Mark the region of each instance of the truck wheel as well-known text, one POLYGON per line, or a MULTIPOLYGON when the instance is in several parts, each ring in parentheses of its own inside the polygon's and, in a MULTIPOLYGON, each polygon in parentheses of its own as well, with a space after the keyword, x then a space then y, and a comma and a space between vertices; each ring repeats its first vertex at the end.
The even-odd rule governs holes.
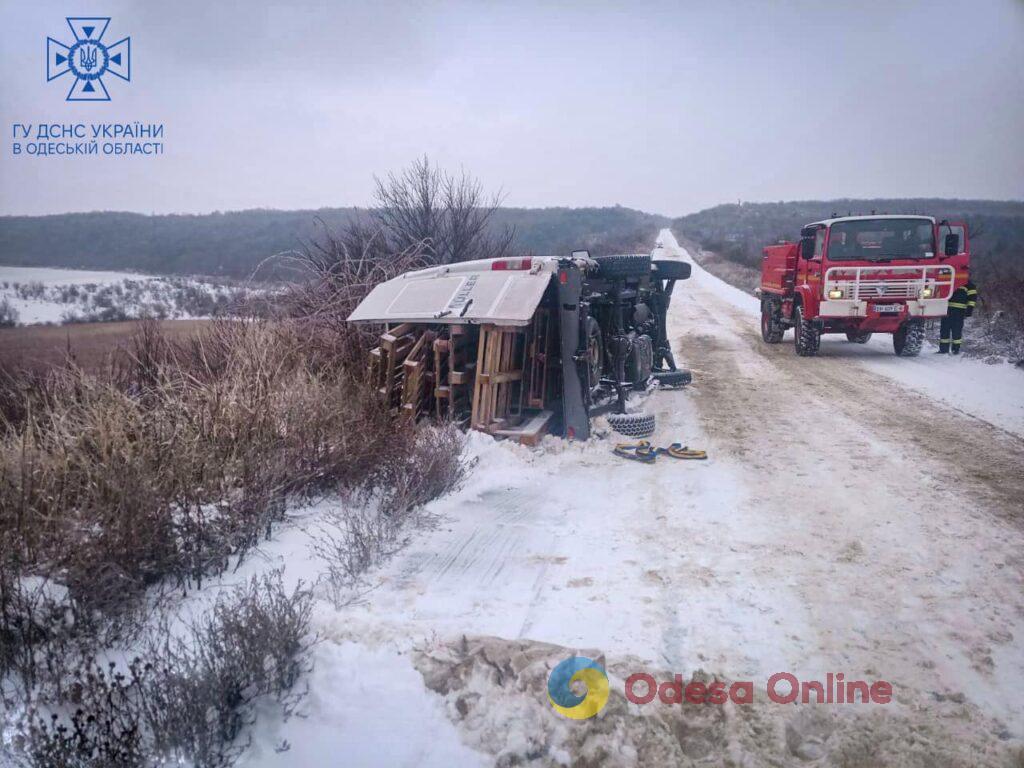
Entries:
POLYGON ((634 339, 629 359, 627 363, 627 380, 632 382, 634 389, 644 389, 649 381, 652 373, 653 365, 653 343, 648 335, 640 335, 634 339))
POLYGON ((638 413, 627 413, 625 414, 609 414, 607 417, 609 425, 614 432, 630 437, 648 437, 655 431, 656 423, 654 414, 638 413))
POLYGON ((795 351, 800 356, 813 356, 817 354, 820 344, 820 331, 811 324, 805 320, 802 306, 798 306, 794 311, 794 333, 795 351))
POLYGON ((779 323, 776 311, 773 305, 768 302, 763 302, 761 312, 761 332, 763 341, 770 344, 776 344, 781 342, 784 336, 785 328, 779 323))
POLYGON ((921 351, 925 334, 924 325, 919 322, 906 322, 893 334, 893 344, 895 353, 899 356, 906 357, 917 356, 921 351))
POLYGON ((591 393, 599 387, 605 361, 603 338, 599 323, 594 317, 588 317, 586 323, 587 351, 587 363, 590 375, 590 381, 591 393))
POLYGON ((597 256, 592 258, 598 265, 597 274, 602 277, 610 278, 623 277, 641 277, 652 274, 652 260, 650 256, 645 254, 627 254, 623 255, 597 256))
POLYGON ((872 332, 847 332, 846 337, 851 343, 866 344, 872 337, 872 332))

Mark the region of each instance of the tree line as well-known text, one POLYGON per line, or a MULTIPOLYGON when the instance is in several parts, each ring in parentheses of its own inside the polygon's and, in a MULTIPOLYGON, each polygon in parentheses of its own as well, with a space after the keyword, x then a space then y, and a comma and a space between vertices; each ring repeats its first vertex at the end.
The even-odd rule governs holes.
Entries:
POLYGON ((432 259, 440 263, 483 257, 501 252, 528 255, 567 254, 575 249, 589 248, 595 253, 651 249, 658 229, 668 224, 668 218, 622 207, 541 209, 498 207, 496 198, 485 197, 474 180, 461 176, 450 176, 429 165, 413 167, 399 176, 379 180, 377 205, 371 208, 331 208, 287 211, 262 209, 194 215, 147 215, 123 212, 72 213, 44 216, 0 216, 0 263, 9 265, 93 269, 119 269, 158 274, 191 275, 272 280, 288 276, 289 255, 298 255, 324 237, 360 231, 364 237, 381 237, 381 246, 396 253, 421 240, 432 259))

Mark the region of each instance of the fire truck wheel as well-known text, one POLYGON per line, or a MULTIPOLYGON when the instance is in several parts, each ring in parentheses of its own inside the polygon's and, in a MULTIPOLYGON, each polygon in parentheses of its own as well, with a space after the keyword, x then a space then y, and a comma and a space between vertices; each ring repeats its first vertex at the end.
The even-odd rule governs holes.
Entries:
POLYGON ((645 254, 627 254, 623 255, 597 256, 592 258, 598 265, 597 275, 607 278, 626 277, 641 277, 650 274, 652 269, 652 260, 650 256, 645 254))
POLYGON ((800 356, 813 356, 817 354, 820 344, 820 331, 805 320, 802 306, 797 306, 794 312, 794 337, 796 353, 800 356))
POLYGON ((779 323, 774 308, 766 302, 762 304, 761 319, 761 328, 762 338, 764 342, 772 344, 781 343, 786 329, 779 323))
POLYGON ((846 335, 848 341, 860 344, 866 344, 872 337, 872 332, 847 332, 846 335))
POLYGON ((909 322, 903 324, 893 335, 893 344, 895 353, 899 356, 906 357, 916 356, 920 353, 923 343, 925 333, 923 324, 919 322, 909 322))
POLYGON ((654 414, 638 413, 627 413, 625 414, 609 414, 607 418, 610 428, 617 433, 631 437, 648 437, 655 431, 656 423, 654 414))

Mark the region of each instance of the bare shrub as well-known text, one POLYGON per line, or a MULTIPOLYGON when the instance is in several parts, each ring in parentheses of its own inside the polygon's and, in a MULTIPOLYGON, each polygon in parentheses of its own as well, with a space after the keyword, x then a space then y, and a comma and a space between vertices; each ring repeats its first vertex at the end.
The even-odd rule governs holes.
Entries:
POLYGON ((17 745, 37 768, 99 768, 103 766, 137 766, 187 762, 200 768, 215 768, 232 764, 244 746, 236 741, 250 718, 253 699, 266 695, 282 698, 308 667, 308 651, 315 639, 308 635, 313 596, 300 585, 290 593, 284 588, 279 570, 257 578, 225 595, 182 636, 175 636, 163 626, 161 638, 149 641, 145 655, 149 662, 136 657, 124 671, 91 658, 72 668, 66 695, 53 699, 35 699, 30 706, 17 745))
POLYGON ((401 537, 413 514, 424 505, 458 487, 470 467, 464 456, 464 437, 453 425, 410 427, 408 451, 394 452, 378 463, 368 481, 345 499, 349 503, 328 513, 314 535, 312 549, 325 563, 324 584, 328 597, 338 606, 349 601, 362 573, 396 551, 403 543, 401 537))
POLYGON ((419 242, 398 251, 389 250, 382 231, 357 220, 338 235, 325 227, 320 240, 309 245, 300 259, 302 270, 313 275, 312 280, 292 287, 280 300, 280 304, 290 321, 296 324, 309 340, 304 348, 319 364, 362 372, 365 368, 366 354, 379 338, 379 330, 368 326, 347 324, 347 318, 376 285, 406 272, 427 267, 431 264, 419 242))
POLYGON ((515 233, 509 229, 494 237, 488 226, 492 215, 501 202, 501 194, 487 197, 480 182, 464 173, 451 174, 430 163, 426 156, 398 174, 389 174, 386 179, 377 179, 375 216, 387 237, 392 250, 401 251, 420 247, 433 264, 443 264, 479 259, 501 257, 510 246, 515 233))
POLYGON ((0 327, 12 327, 18 324, 19 318, 19 313, 6 297, 0 297, 0 327))

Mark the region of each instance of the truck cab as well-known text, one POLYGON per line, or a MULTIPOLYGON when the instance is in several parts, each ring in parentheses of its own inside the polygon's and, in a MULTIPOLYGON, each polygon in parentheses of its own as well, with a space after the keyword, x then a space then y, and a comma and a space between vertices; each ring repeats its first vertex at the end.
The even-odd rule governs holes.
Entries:
POLYGON ((923 343, 925 320, 945 316, 952 291, 966 282, 969 263, 969 245, 966 225, 919 215, 841 216, 804 225, 799 242, 785 242, 763 249, 761 290, 761 336, 766 343, 780 343, 787 328, 793 328, 796 353, 808 357, 817 353, 822 333, 845 334, 849 342, 866 343, 875 332, 891 334, 896 355, 917 356, 923 343))

